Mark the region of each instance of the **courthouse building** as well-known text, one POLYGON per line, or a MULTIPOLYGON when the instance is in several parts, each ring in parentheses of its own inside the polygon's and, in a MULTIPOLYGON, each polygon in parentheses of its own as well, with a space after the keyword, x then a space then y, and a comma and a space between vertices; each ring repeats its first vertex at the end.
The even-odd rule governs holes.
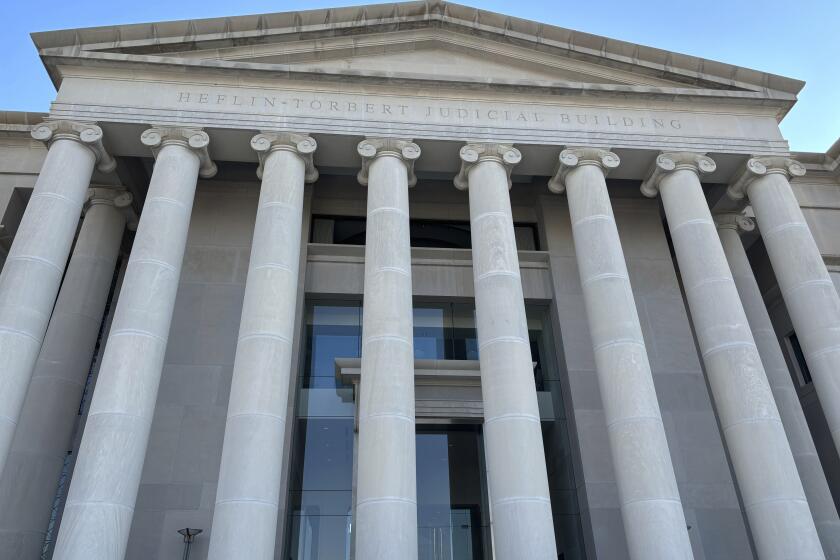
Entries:
POLYGON ((840 142, 826 153, 792 153, 778 126, 796 101, 802 81, 438 1, 431 1, 34 33, 32 37, 58 93, 47 114, 0 112, 0 559, 137 560, 180 558, 190 529, 190 560, 525 560, 840 559, 840 298, 840 142))

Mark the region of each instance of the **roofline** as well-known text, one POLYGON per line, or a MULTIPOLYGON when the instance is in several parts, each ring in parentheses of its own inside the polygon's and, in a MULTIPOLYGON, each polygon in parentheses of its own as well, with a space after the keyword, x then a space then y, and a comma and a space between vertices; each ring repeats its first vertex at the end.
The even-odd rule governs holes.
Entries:
POLYGON ((703 79, 725 85, 777 91, 797 95, 805 85, 803 81, 742 67, 581 32, 438 0, 417 1, 227 17, 82 28, 31 33, 32 40, 43 55, 48 50, 71 47, 75 51, 156 46, 185 42, 257 38, 278 34, 391 24, 409 21, 438 21, 466 26, 510 39, 558 47, 585 58, 608 59, 617 64, 643 66, 656 71, 703 79))
POLYGON ((778 108, 777 118, 781 119, 797 101, 794 95, 774 92, 757 93, 753 91, 700 89, 654 86, 638 86, 554 81, 556 82, 535 83, 529 80, 509 80, 499 79, 480 83, 453 78, 388 72, 375 72, 355 73, 301 70, 292 65, 219 60, 199 60, 160 56, 132 55, 84 51, 73 56, 57 53, 43 54, 44 63, 69 66, 83 64, 109 67, 140 66, 199 72, 211 69, 227 69, 253 75, 271 74, 286 78, 294 78, 330 82, 342 82, 363 80, 367 83, 411 85, 420 82, 446 88, 466 86, 475 89, 490 88, 509 91, 548 93, 555 95, 579 95, 585 93, 602 96, 626 95, 673 100, 699 101, 713 99, 734 102, 750 102, 778 108))
POLYGON ((44 121, 49 115, 45 113, 17 111, 0 111, 0 137, 7 138, 15 138, 35 141, 31 137, 31 130, 38 124, 44 121))
POLYGON ((833 174, 840 176, 840 139, 839 137, 826 152, 792 152, 790 157, 806 165, 809 169, 826 171, 833 174))

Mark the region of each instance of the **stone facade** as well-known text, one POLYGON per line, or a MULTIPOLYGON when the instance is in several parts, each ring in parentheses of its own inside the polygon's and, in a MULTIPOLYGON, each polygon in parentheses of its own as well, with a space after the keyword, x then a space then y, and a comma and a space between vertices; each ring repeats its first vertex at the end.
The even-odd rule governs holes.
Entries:
POLYGON ((840 465, 836 442, 840 440, 840 144, 823 154, 791 153, 778 127, 804 84, 795 80, 441 2, 410 3, 39 33, 32 36, 58 92, 48 114, 0 114, 0 543, 2 558, 137 559, 178 557, 186 545, 178 529, 196 528, 190 559, 511 559, 840 558, 840 465), (435 452, 441 434, 448 438, 448 482, 441 484, 435 452))

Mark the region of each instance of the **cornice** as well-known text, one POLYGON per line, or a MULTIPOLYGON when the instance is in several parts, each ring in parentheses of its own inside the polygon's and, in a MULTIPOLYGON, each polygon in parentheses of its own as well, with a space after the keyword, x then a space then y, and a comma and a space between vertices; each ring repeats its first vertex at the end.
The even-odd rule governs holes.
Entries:
POLYGON ((305 165, 305 182, 310 183, 317 181, 319 174, 313 163, 313 155, 317 148, 317 142, 309 135, 287 132, 262 132, 251 139, 251 146, 257 153, 259 160, 259 165, 257 171, 258 178, 262 179, 265 160, 270 153, 277 151, 289 151, 294 153, 302 159, 305 165))
POLYGON ((103 133, 100 127, 92 123, 63 120, 54 120, 41 123, 33 127, 30 135, 35 139, 43 142, 49 146, 56 140, 65 139, 77 142, 89 148, 95 156, 97 168, 100 172, 109 173, 116 169, 116 161, 107 151, 102 143, 103 133))
POLYGON ((508 185, 509 190, 512 185, 511 176, 512 168, 522 160, 521 152, 511 144, 487 143, 468 143, 460 149, 459 154, 462 163, 460 170, 454 180, 455 187, 461 190, 467 190, 469 186, 468 178, 470 169, 479 163, 487 161, 494 161, 500 164, 506 170, 508 185))
POLYGON ((613 169, 619 166, 620 158, 614 153, 610 151, 596 148, 567 148, 560 153, 555 171, 548 183, 549 191, 559 194, 565 191, 565 180, 568 173, 573 169, 588 165, 598 166, 605 176, 613 169))
POLYGON ((154 127, 144 131, 141 135, 141 142, 150 148, 156 159, 161 149, 167 145, 178 145, 193 151, 198 157, 200 161, 199 176, 203 178, 210 178, 216 175, 217 167, 211 159, 207 148, 210 140, 206 132, 198 128, 174 127, 154 127))
POLYGON ((664 152, 658 155, 652 168, 640 187, 643 195, 654 199, 659 193, 659 186, 662 178, 674 171, 681 170, 689 170, 698 175, 715 171, 716 165, 712 159, 704 154, 700 154, 692 152, 664 152))
POLYGON ((563 96, 597 95, 604 97, 633 98, 650 100, 700 102, 717 101, 727 103, 744 103, 778 109, 776 117, 779 121, 796 103, 796 95, 774 90, 720 89, 701 89, 694 87, 641 86, 606 83, 588 83, 557 80, 536 81, 495 77, 482 80, 435 75, 426 75, 403 72, 366 70, 349 73, 327 70, 312 71, 292 65, 205 59, 187 59, 158 55, 128 55, 103 52, 82 51, 71 54, 56 52, 43 53, 41 57, 56 87, 60 87, 63 78, 62 69, 74 66, 134 69, 157 69, 197 75, 208 74, 215 75, 222 71, 250 77, 335 83, 353 82, 363 84, 405 87, 414 90, 418 87, 480 90, 563 96))
POLYGON ((362 166, 357 176, 359 183, 366 186, 368 182, 369 166, 375 158, 387 155, 398 158, 405 164, 408 175, 408 187, 414 187, 417 181, 414 171, 414 162, 420 157, 421 153, 419 146, 409 139, 379 138, 367 138, 358 144, 357 151, 362 158, 362 166))
POLYGON ((806 169, 801 163, 791 158, 774 156, 770 157, 753 157, 748 160, 736 179, 727 189, 727 195, 734 200, 740 200, 746 196, 748 187, 752 182, 761 177, 774 174, 783 174, 787 178, 800 177, 805 175, 806 169))
POLYGON ((31 131, 34 127, 43 122, 49 115, 46 113, 41 113, 17 111, 0 111, 0 136, 24 137, 31 140, 31 131))
POLYGON ((131 50, 165 54, 166 50, 174 51, 201 48, 202 44, 238 44, 265 41, 276 36, 303 37, 310 34, 333 35, 360 28, 399 30, 423 25, 450 27, 490 37, 495 40, 546 49, 551 48, 577 58, 620 68, 634 68, 637 72, 669 77, 685 83, 709 82, 723 88, 741 88, 756 92, 772 90, 795 96, 805 85, 801 81, 740 67, 571 30, 437 0, 423 1, 209 19, 125 25, 35 33, 32 39, 44 56, 49 50, 66 48, 77 51, 108 50, 126 56, 131 50))

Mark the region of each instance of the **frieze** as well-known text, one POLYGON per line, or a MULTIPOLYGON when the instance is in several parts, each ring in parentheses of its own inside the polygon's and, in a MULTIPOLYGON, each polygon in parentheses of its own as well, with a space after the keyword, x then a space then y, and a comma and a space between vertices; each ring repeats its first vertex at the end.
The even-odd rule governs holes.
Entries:
POLYGON ((715 107, 657 100, 643 103, 629 98, 626 103, 611 99, 564 96, 502 95, 489 96, 479 92, 422 90, 409 94, 399 88, 366 91, 333 89, 324 85, 280 83, 273 85, 208 84, 179 80, 131 79, 67 76, 50 111, 53 118, 178 126, 214 129, 237 129, 278 132, 304 130, 313 135, 325 134, 443 140, 567 146, 582 145, 604 149, 630 148, 675 151, 788 154, 788 147, 779 130, 775 114, 759 109, 728 104, 715 107))
POLYGON ((380 119, 400 121, 420 121, 429 119, 454 123, 491 125, 505 123, 524 125, 531 123, 542 127, 553 126, 559 129, 577 128, 611 130, 628 129, 644 131, 672 133, 683 129, 683 120, 667 114, 646 114, 567 109, 555 107, 547 107, 536 110, 531 106, 499 105, 477 102, 459 105, 444 102, 428 103, 403 101, 389 102, 331 97, 265 94, 259 95, 247 95, 215 91, 183 90, 174 93, 177 105, 226 107, 238 110, 252 110, 259 113, 283 115, 316 115, 350 117, 376 117, 380 119))

